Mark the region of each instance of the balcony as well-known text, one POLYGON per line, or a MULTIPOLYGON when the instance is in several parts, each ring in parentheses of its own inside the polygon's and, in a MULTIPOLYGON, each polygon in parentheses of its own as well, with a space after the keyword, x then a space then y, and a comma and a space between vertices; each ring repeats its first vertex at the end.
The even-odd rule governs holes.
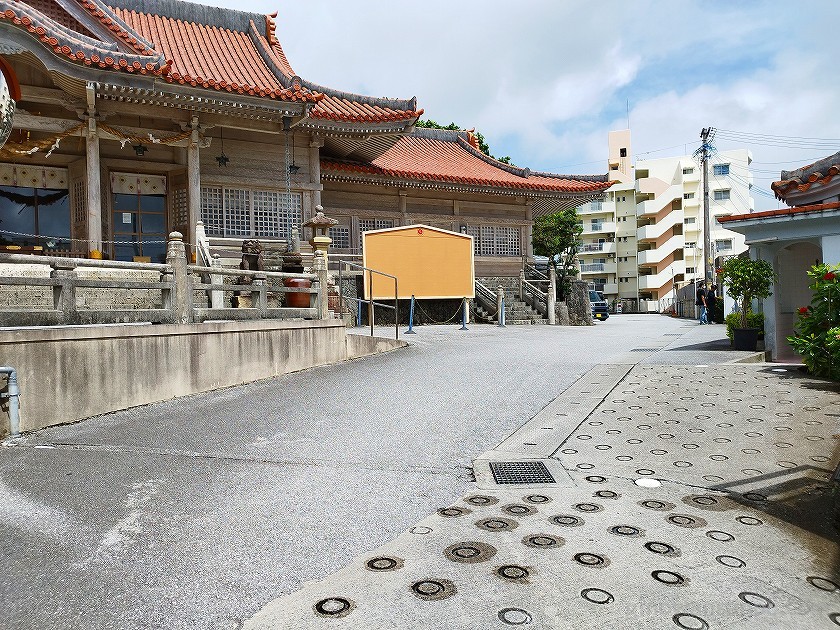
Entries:
POLYGON ((613 222, 601 222, 595 223, 587 221, 584 221, 582 234, 591 234, 614 233, 616 229, 616 224, 613 222))
POLYGON ((642 250, 638 252, 637 263, 640 266, 649 266, 657 264, 678 250, 682 249, 684 245, 684 239, 683 235, 674 235, 659 247, 647 250, 642 250))
POLYGON ((615 203, 610 201, 593 201, 578 207, 577 211, 578 215, 613 214, 615 213, 615 203))
POLYGON ((639 290, 658 290, 665 286, 676 276, 685 273, 685 261, 681 260, 674 262, 662 271, 656 274, 644 275, 640 275, 638 279, 638 286, 639 290))
POLYGON ((684 218, 684 214, 683 210, 674 210, 664 217, 660 222, 642 227, 637 230, 637 237, 638 241, 646 241, 655 240, 677 225, 682 225, 684 218))
POLYGON ((618 283, 606 283, 603 288, 603 293, 606 295, 613 295, 618 294, 618 283))
POLYGON ((671 185, 653 199, 641 202, 636 207, 636 212, 638 217, 653 216, 657 215, 670 204, 678 199, 682 200, 683 190, 682 185, 671 185))
POLYGON ((591 243, 583 244, 579 250, 579 254, 582 255, 597 253, 615 253, 615 242, 605 242, 603 243, 591 243))
POLYGON ((582 263, 580 266, 580 270, 581 274, 592 274, 596 273, 601 274, 615 274, 617 270, 615 262, 608 262, 606 263, 582 263))

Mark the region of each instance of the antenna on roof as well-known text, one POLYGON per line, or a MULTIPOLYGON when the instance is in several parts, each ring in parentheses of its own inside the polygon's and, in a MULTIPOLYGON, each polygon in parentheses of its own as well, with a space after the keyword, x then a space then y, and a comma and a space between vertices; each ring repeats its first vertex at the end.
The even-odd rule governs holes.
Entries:
POLYGON ((629 97, 626 102, 626 109, 627 125, 627 129, 630 129, 630 125, 629 106, 629 97))

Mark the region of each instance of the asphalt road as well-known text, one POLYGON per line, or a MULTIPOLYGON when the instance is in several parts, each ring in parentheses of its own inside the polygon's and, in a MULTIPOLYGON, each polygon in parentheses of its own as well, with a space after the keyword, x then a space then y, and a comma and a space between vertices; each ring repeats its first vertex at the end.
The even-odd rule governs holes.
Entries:
POLYGON ((465 332, 453 327, 419 327, 409 347, 384 355, 301 372, 275 379, 105 415, 74 425, 43 430, 0 449, 0 620, 8 628, 233 628, 280 594, 289 593, 344 566, 359 553, 377 547, 438 508, 470 491, 472 458, 498 444, 595 364, 632 356, 635 348, 672 344, 673 351, 637 356, 647 362, 714 362, 735 357, 721 348, 722 329, 658 316, 621 315, 590 328, 472 326, 465 332))

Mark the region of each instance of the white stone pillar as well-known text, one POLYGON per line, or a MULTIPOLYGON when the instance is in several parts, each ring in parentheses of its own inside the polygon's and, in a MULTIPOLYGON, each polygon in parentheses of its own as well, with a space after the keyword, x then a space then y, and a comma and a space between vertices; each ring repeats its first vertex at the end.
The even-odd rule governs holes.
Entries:
POLYGON ((97 252, 101 255, 103 245, 102 224, 102 205, 100 167, 99 142, 96 121, 91 115, 88 119, 88 127, 86 137, 86 164, 87 186, 87 227, 88 249, 90 253, 97 252))
POLYGON ((548 324, 552 325, 556 324, 556 311, 555 307, 556 303, 556 288, 557 284, 556 279, 556 271, 554 266, 549 259, 548 272, 549 270, 549 282, 547 290, 547 316, 548 324))
POLYGON ((324 139, 314 135, 310 138, 309 149, 310 177, 310 183, 316 186, 312 193, 312 208, 322 205, 321 192, 323 188, 321 181, 320 162, 320 149, 324 144, 324 139))
POLYGON ((197 245, 196 229, 197 223, 200 219, 200 182, 199 125, 197 117, 193 117, 191 121, 192 132, 187 150, 187 183, 188 189, 187 193, 188 205, 188 231, 187 242, 197 245))

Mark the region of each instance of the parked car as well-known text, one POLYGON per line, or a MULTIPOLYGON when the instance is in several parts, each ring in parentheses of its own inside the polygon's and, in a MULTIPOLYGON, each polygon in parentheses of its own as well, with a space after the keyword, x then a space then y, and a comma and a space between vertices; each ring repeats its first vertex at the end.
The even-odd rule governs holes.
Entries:
POLYGON ((590 289, 589 294, 593 319, 604 321, 609 318, 609 306, 601 293, 590 289))

